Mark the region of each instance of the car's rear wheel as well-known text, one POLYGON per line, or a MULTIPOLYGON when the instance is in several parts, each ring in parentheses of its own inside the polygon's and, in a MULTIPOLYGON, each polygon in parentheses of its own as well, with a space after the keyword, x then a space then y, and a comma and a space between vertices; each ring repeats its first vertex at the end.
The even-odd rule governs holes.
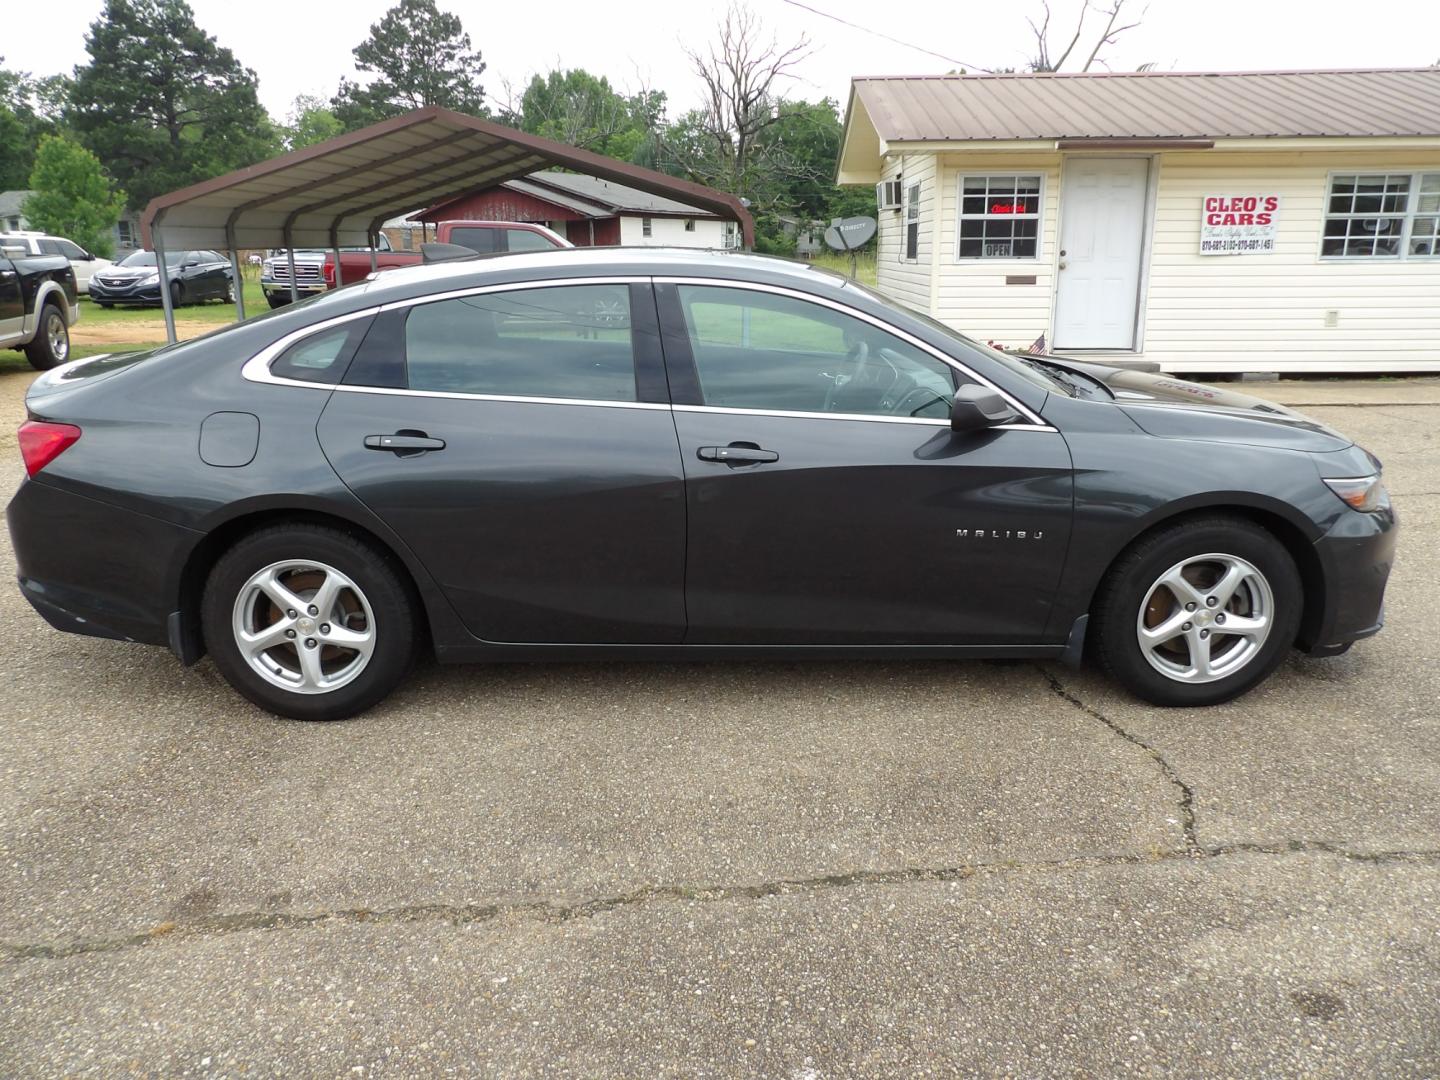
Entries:
POLYGON ((1302 583, 1294 562, 1282 543, 1261 527, 1244 519, 1216 517, 1177 523, 1145 536, 1120 557, 1100 588, 1095 607, 1095 639, 1103 666, 1130 691, 1151 703, 1167 706, 1201 706, 1227 701, 1253 688, 1277 667, 1296 637, 1303 601, 1302 583))
POLYGON ((172 308, 178 308, 184 304, 186 296, 185 286, 179 281, 171 281, 170 286, 171 304, 172 308))
POLYGON ((399 572, 388 557, 350 534, 324 526, 288 525, 263 529, 240 540, 217 561, 209 576, 202 601, 202 621, 207 647, 220 671, 237 691, 266 710, 295 719, 330 720, 356 715, 380 701, 400 682, 412 662, 416 637, 416 606, 399 572))
POLYGON ((46 303, 42 309, 34 338, 25 347, 26 357, 36 370, 49 370, 67 361, 70 353, 70 344, 66 319, 61 309, 55 303, 46 303))

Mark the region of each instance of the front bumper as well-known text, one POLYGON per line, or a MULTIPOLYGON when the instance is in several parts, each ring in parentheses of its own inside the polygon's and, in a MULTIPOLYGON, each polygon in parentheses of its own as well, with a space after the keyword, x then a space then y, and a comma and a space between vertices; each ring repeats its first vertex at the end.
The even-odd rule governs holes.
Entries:
POLYGON ((8 506, 6 516, 18 565, 18 580, 23 595, 53 627, 67 632, 160 645, 169 645, 168 618, 178 607, 178 571, 200 537, 195 531, 54 487, 42 480, 26 479, 8 506))
MULTIPOLYGON (((265 295, 277 294, 289 296, 291 289, 289 282, 266 278, 262 277, 260 284, 265 295)), ((306 280, 296 282, 295 291, 302 296, 308 296, 326 291, 328 286, 324 281, 306 280)))
POLYGON ((129 283, 109 285, 96 278, 91 279, 88 296, 92 301, 119 304, 131 303, 136 304, 158 304, 162 302, 159 281, 144 285, 129 283))
POLYGON ((1351 643, 1376 634, 1383 627, 1385 590, 1393 564, 1398 536, 1398 519, 1392 506, 1373 513, 1348 511, 1338 518, 1328 533, 1314 543, 1324 580, 1323 597, 1317 617, 1307 620, 1299 645, 1305 653, 1322 656, 1343 652, 1351 643))

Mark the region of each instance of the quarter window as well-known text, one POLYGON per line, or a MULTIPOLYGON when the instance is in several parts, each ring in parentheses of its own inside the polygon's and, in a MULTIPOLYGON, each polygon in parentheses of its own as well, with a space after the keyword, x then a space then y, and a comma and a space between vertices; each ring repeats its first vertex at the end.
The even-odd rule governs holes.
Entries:
POLYGON ((961 177, 958 252, 960 259, 1035 258, 1038 252, 1042 179, 1040 175, 1006 174, 1002 175, 969 175, 961 177))
POLYGON ((637 401, 631 333, 628 286, 621 284, 536 288, 474 295, 416 306, 410 310, 404 329, 409 389, 486 395, 618 401, 637 401))
POLYGON ((1321 255, 1328 258, 1391 258, 1440 256, 1440 173, 1390 173, 1382 174, 1338 174, 1331 177, 1326 204, 1326 213, 1321 255))
POLYGON ((271 374, 282 378, 327 384, 338 383, 371 321, 367 318, 360 318, 307 337, 290 346, 270 365, 271 374))
POLYGON ((678 289, 705 404, 725 408, 825 414, 832 413, 943 419, 949 416, 956 372, 942 361, 869 323, 830 308, 791 297, 736 288, 680 285, 678 289))

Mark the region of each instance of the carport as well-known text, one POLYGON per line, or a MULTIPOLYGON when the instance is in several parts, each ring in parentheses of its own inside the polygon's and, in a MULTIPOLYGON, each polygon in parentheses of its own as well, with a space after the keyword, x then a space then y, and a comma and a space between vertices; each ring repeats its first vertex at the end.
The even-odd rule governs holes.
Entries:
POLYGON ((295 277, 293 255, 296 247, 334 250, 337 258, 340 247, 370 247, 373 268, 378 229, 385 219, 525 176, 540 169, 559 167, 606 179, 711 210, 741 226, 745 248, 754 245, 754 221, 739 198, 734 195, 446 109, 431 106, 157 197, 150 202, 140 220, 144 244, 156 252, 168 341, 176 341, 165 252, 199 247, 228 251, 234 274, 237 318, 245 317, 238 252, 242 249, 279 248, 290 254, 292 296, 295 277))

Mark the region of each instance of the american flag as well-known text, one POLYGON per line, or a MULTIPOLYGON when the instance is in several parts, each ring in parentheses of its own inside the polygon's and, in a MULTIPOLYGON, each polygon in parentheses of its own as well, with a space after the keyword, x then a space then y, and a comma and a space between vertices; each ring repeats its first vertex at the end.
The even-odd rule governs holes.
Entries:
POLYGON ((1025 350, 1027 354, 1034 355, 1045 355, 1048 351, 1048 349, 1045 335, 1043 334, 1025 350))

